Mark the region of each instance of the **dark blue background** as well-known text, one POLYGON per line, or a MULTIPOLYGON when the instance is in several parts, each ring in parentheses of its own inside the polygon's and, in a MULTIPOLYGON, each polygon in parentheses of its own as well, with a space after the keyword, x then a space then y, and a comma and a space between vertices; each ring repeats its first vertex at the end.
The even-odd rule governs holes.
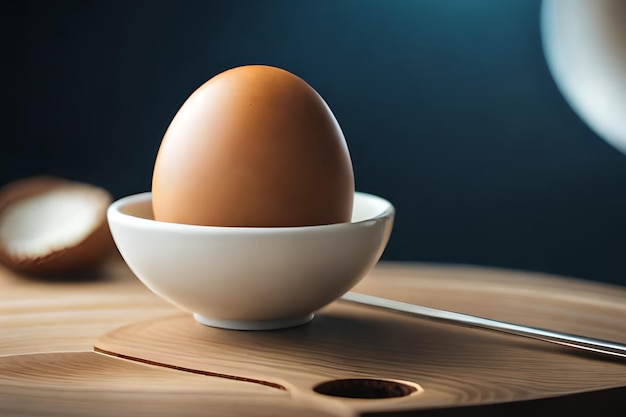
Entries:
POLYGON ((397 207, 397 220, 385 259, 481 264, 551 272, 626 285, 626 157, 601 140, 573 113, 556 88, 543 58, 539 28, 539 0, 411 0, 401 1, 329 0, 325 1, 266 1, 2 2, 0 13, 3 40, 0 184, 27 175, 47 173, 102 185, 118 197, 150 189, 151 169, 162 135, 179 106, 196 87, 224 68, 259 62, 284 67, 305 79, 325 97, 342 126, 351 151, 358 189, 388 197, 397 207))

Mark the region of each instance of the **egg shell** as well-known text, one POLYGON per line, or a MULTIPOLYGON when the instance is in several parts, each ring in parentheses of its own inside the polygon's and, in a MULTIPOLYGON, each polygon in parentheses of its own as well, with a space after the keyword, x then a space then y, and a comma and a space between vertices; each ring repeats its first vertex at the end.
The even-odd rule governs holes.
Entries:
POLYGON ((44 255, 33 257, 26 257, 14 255, 8 252, 6 246, 7 242, 0 241, 0 262, 6 266, 18 272, 45 277, 67 276, 82 273, 93 270, 114 253, 115 249, 106 218, 106 210, 112 199, 110 193, 102 188, 89 184, 77 182, 51 176, 34 176, 20 179, 7 184, 0 188, 0 219, 4 210, 13 204, 25 199, 53 190, 68 190, 72 192, 88 193, 97 197, 98 205, 94 208, 98 213, 99 222, 95 224, 93 228, 86 230, 82 239, 69 246, 50 251, 44 255))
POLYGON ((217 75, 198 88, 186 101, 175 116, 165 134, 156 159, 152 183, 152 196, 155 219, 159 221, 210 226, 255 227, 286 227, 330 224, 350 221, 354 194, 354 177, 348 148, 340 126, 326 103, 316 91, 299 77, 276 67, 255 65, 234 68, 217 75))

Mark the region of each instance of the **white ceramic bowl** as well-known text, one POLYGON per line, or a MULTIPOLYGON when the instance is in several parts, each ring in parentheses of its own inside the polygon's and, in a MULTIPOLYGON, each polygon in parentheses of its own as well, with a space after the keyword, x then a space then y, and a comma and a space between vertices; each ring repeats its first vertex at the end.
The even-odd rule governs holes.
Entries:
POLYGON ((335 300, 353 287, 377 263, 389 239, 395 211, 391 203, 379 197, 362 193, 355 193, 353 215, 350 223, 316 226, 280 228, 252 228, 200 226, 160 222, 153 219, 150 193, 143 193, 119 199, 110 206, 107 214, 112 235, 121 254, 133 273, 153 292, 175 305, 193 314, 196 320, 204 325, 241 330, 257 330, 289 327, 305 323, 311 320, 315 311, 335 300))

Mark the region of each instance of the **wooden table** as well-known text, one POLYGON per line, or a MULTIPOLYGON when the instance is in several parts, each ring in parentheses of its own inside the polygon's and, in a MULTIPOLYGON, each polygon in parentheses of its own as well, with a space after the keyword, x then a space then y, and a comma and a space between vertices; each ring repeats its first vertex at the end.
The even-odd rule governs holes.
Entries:
MULTIPOLYGON (((310 324, 293 329, 264 332, 242 332, 214 329, 195 324, 191 316, 164 302, 146 289, 117 257, 96 274, 80 279, 51 281, 24 277, 0 267, 0 416, 149 416, 214 415, 277 416, 281 415, 344 416, 361 414, 438 416, 503 415, 582 415, 602 409, 602 415, 626 415, 626 362, 611 360, 538 341, 428 321, 341 302, 325 307, 310 324), (356 394, 382 393, 383 398, 344 398, 356 394)), ((626 342, 626 288, 551 276, 479 267, 382 263, 357 286, 356 291, 505 321, 626 342)))

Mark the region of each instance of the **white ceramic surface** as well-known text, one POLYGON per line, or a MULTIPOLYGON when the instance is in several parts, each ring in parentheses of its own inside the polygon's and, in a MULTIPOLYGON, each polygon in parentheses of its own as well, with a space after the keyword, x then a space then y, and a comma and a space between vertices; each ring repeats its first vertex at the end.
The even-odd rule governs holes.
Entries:
POLYGON ((574 110, 597 134, 618 149, 626 154, 626 0, 544 0, 542 7, 541 27, 543 46, 547 62, 555 81, 565 98, 574 110))
POLYGON ((377 263, 389 239, 395 211, 391 203, 379 197, 362 193, 355 193, 352 222, 322 226, 277 228, 240 228, 199 226, 159 222, 153 219, 150 193, 143 193, 119 199, 110 206, 107 213, 112 235, 121 254, 134 274, 153 292, 177 306, 193 314, 197 321, 206 325, 233 329, 256 330, 295 326, 311 320, 315 311, 335 300, 353 287, 377 263))

